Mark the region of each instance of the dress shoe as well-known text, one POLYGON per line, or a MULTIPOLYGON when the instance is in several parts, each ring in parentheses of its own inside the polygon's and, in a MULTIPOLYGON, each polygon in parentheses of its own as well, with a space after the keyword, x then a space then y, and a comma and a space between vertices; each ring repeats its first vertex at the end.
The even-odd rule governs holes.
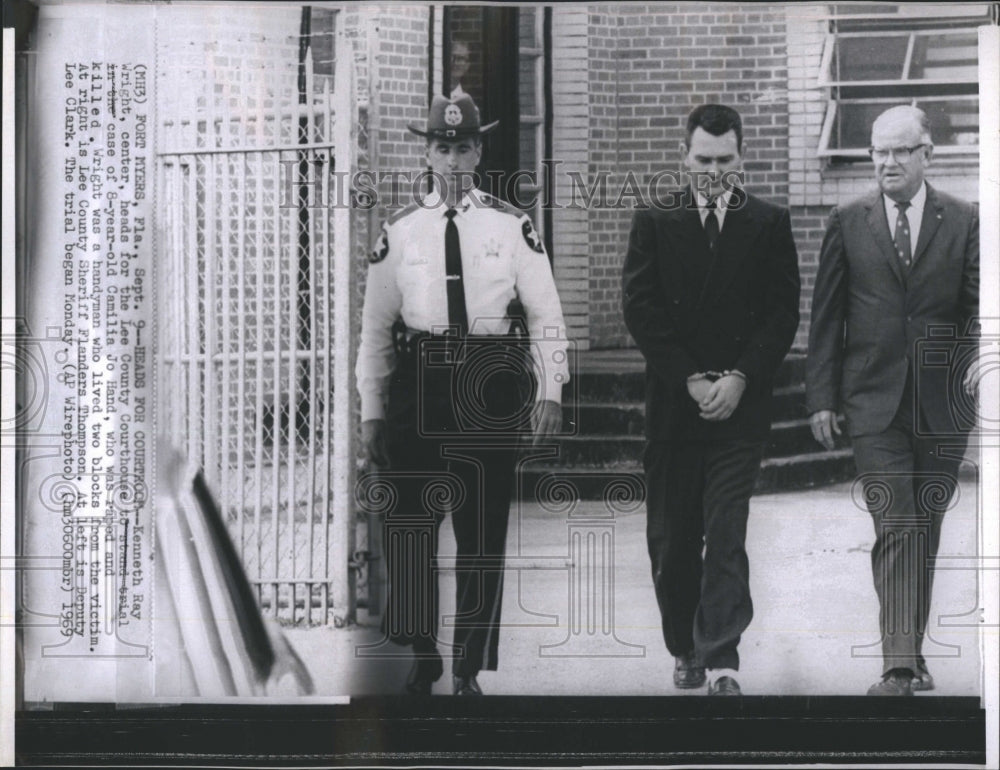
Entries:
POLYGON ((673 674, 673 680, 675 687, 682 689, 693 689, 703 686, 706 680, 705 667, 697 664, 694 653, 690 653, 679 657, 675 658, 675 668, 673 674))
POLYGON ((911 680, 911 689, 914 691, 928 691, 933 690, 935 686, 933 677, 928 671, 918 671, 913 676, 911 680))
POLYGON ((733 678, 729 676, 721 676, 710 684, 708 690, 708 695, 713 696, 739 696, 743 694, 737 681, 733 678))
POLYGON ((884 675, 882 680, 874 684, 868 689, 867 694, 871 696, 912 696, 911 682, 914 674, 908 669, 893 669, 884 675))
POLYGON ((455 695, 470 695, 481 696, 483 693, 477 681, 476 675, 464 676, 457 675, 453 677, 453 686, 455 695))
POLYGON ((405 693, 413 695, 430 695, 433 683, 443 675, 443 664, 441 658, 436 658, 426 658, 414 660, 407 678, 405 686, 405 693))

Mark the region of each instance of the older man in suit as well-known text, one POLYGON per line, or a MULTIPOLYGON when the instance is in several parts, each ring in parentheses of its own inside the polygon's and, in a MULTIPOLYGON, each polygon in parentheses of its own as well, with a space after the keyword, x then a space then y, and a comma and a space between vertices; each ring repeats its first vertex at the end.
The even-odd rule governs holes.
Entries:
POLYGON ((876 537, 870 560, 879 604, 884 676, 869 689, 869 695, 905 695, 934 688, 921 648, 928 619, 932 580, 931 562, 937 552, 943 515, 956 488, 958 470, 970 426, 956 407, 956 398, 971 395, 977 387, 977 366, 961 370, 955 363, 969 360, 974 346, 962 342, 978 316, 978 219, 974 206, 934 189, 923 179, 934 150, 925 113, 913 106, 896 106, 884 112, 873 122, 871 152, 879 190, 833 210, 823 242, 813 298, 807 370, 807 401, 814 437, 829 450, 840 431, 836 410, 842 408, 876 537))
POLYGON ((799 274, 788 211, 746 193, 739 184, 744 152, 741 115, 727 106, 702 104, 690 113, 681 155, 692 184, 668 201, 635 212, 623 272, 624 319, 646 360, 646 428, 647 542, 666 646, 675 658, 674 686, 695 689, 706 682, 706 668, 713 671, 709 695, 739 695, 737 645, 752 616, 745 537, 752 494, 769 430, 773 376, 792 343, 799 320, 799 274))

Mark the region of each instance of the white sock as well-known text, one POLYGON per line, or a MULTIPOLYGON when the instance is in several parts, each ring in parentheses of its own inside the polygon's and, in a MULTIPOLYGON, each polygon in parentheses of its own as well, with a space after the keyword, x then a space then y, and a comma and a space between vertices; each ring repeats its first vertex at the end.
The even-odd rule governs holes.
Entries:
POLYGON ((710 669, 708 673, 710 681, 715 682, 723 676, 728 676, 734 679, 737 679, 738 674, 735 669, 727 668, 722 668, 718 669, 710 669))

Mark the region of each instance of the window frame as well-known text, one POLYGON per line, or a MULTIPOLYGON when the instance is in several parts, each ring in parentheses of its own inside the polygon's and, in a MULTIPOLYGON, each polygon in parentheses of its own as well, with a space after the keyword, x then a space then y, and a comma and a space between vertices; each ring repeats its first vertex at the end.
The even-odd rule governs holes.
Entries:
MULTIPOLYGON (((833 4, 823 16, 828 26, 816 82, 817 87, 827 90, 827 102, 816 155, 831 162, 850 164, 860 160, 869 160, 867 146, 836 148, 830 146, 841 105, 885 103, 886 107, 906 103, 912 104, 940 101, 978 101, 979 93, 968 93, 978 82, 978 74, 971 78, 911 78, 913 52, 918 38, 945 35, 975 34, 977 27, 990 21, 990 4, 966 4, 957 7, 919 6, 895 6, 896 12, 857 14, 840 14, 837 10, 853 7, 833 4), (907 47, 898 78, 871 80, 838 80, 831 71, 838 41, 844 39, 882 38, 907 37, 907 47), (848 30, 838 29, 838 24, 849 21, 848 30), (860 24, 872 24, 875 28, 859 29, 860 24), (899 95, 893 88, 906 90, 905 96, 899 95)), ((975 144, 935 144, 935 153, 956 158, 978 156, 980 145, 978 139, 975 144)))

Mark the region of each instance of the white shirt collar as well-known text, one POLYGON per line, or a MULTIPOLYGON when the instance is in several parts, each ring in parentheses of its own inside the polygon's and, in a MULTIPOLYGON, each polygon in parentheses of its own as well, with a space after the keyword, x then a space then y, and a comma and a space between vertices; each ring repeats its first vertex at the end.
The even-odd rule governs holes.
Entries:
MULTIPOLYGON (((448 207, 444 205, 439 191, 435 189, 431 191, 422 198, 422 207, 428 210, 436 212, 443 218, 448 207)), ((477 195, 478 191, 474 189, 464 194, 458 205, 456 207, 456 211, 460 214, 468 210, 473 203, 472 197, 477 195)))
MULTIPOLYGON (((715 204, 717 209, 724 209, 728 207, 733 191, 732 189, 726 188, 720 195, 716 197, 715 204)), ((700 191, 695 191, 695 195, 698 207, 701 209, 707 208, 708 198, 700 191)))
MULTIPOLYGON (((921 185, 916 194, 909 200, 910 206, 908 210, 908 217, 910 213, 922 213, 926 202, 927 194, 927 185, 925 180, 921 185)), ((884 204, 887 212, 892 211, 897 211, 896 207, 897 202, 883 193, 884 204)))

